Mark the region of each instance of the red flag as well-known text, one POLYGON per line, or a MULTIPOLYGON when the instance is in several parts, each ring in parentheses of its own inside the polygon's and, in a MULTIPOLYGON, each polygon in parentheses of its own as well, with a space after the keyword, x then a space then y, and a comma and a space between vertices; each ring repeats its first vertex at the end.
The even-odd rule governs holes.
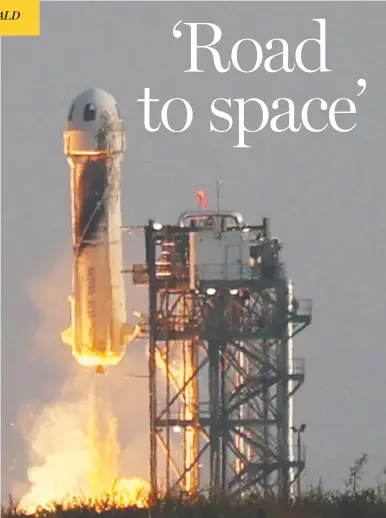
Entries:
POLYGON ((203 210, 207 209, 207 201, 205 192, 202 190, 200 189, 196 191, 196 196, 199 201, 199 205, 201 210, 203 210))

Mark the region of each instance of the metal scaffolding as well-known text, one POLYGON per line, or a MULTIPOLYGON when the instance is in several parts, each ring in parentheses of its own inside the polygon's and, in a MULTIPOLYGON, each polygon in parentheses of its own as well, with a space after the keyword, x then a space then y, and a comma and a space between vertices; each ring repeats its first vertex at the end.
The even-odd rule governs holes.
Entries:
POLYGON ((280 258, 281 243, 270 236, 268 219, 264 219, 261 225, 246 226, 238 213, 202 210, 182 214, 177 225, 163 225, 150 221, 145 228, 146 244, 146 264, 133 266, 133 284, 149 287, 149 361, 150 473, 153 492, 181 489, 190 494, 206 489, 216 492, 225 490, 242 495, 252 491, 284 498, 293 496, 293 488, 305 465, 304 456, 293 450, 293 396, 304 380, 304 361, 293 357, 293 337, 311 322, 311 301, 296 299, 280 258))

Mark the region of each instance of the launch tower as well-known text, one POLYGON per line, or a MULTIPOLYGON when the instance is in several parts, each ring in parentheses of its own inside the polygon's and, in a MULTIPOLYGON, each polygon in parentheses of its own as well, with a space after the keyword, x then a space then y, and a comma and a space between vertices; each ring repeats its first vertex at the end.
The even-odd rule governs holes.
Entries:
POLYGON ((133 283, 137 286, 147 286, 149 296, 150 463, 151 484, 154 492, 164 489, 170 491, 178 487, 191 494, 206 488, 216 492, 224 490, 243 495, 251 491, 283 498, 291 496, 296 481, 304 468, 305 460, 300 447, 294 452, 293 396, 304 380, 304 362, 293 355, 293 337, 311 323, 311 301, 296 299, 280 257, 281 243, 271 236, 267 218, 258 225, 247 225, 240 214, 229 211, 212 211, 207 209, 183 213, 175 225, 164 225, 150 220, 145 228, 146 264, 133 266, 133 283))

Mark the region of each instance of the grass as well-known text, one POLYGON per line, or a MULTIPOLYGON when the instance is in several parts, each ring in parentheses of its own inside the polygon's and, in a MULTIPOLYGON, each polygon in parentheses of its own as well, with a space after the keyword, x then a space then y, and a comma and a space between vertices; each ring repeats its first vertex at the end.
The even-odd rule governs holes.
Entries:
MULTIPOLYGON (((56 517, 75 518, 98 516, 102 518, 215 518, 386 518, 386 491, 367 489, 353 491, 349 489, 343 492, 331 491, 325 491, 319 486, 310 489, 299 499, 292 503, 287 503, 273 499, 265 499, 254 494, 242 499, 232 499, 225 494, 210 498, 200 496, 187 498, 181 497, 160 500, 148 509, 138 509, 134 507, 125 509, 117 509, 111 506, 108 501, 101 502, 99 511, 91 505, 74 502, 74 508, 65 511, 59 504, 54 511, 40 511, 34 515, 43 518, 52 518, 56 517)), ((17 505, 11 501, 8 507, 2 508, 1 516, 5 518, 27 516, 17 512, 17 505)))
MULTIPOLYGON (((139 509, 134 507, 122 509, 114 508, 108 499, 99 503, 97 507, 80 502, 74 502, 74 507, 65 511, 60 505, 56 506, 54 511, 39 511, 34 516, 45 518, 81 518, 97 516, 101 518, 386 518, 386 482, 374 489, 370 488, 363 489, 359 486, 367 460, 367 455, 363 454, 354 463, 349 472, 349 476, 345 483, 345 491, 328 491, 324 490, 321 483, 315 487, 311 487, 296 501, 289 503, 275 499, 265 498, 258 495, 250 495, 244 498, 235 499, 226 494, 220 494, 214 497, 206 497, 199 495, 192 497, 186 497, 179 495, 172 498, 163 498, 146 509, 139 509)), ((1 516, 5 518, 27 516, 17 511, 17 504, 10 499, 9 506, 1 508, 1 516)))

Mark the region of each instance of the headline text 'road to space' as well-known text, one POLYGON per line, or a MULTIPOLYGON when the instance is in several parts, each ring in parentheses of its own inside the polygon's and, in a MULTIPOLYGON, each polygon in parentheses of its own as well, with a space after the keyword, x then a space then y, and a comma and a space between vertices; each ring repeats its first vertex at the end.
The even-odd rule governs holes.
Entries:
MULTIPOLYGON (((213 100, 210 105, 210 113, 209 128, 210 132, 225 133, 231 130, 235 122, 238 138, 235 148, 247 148, 252 147, 245 142, 246 134, 259 132, 268 127, 277 134, 286 131, 299 132, 302 128, 313 133, 323 132, 329 127, 340 133, 351 132, 358 124, 352 120, 356 110, 356 105, 352 99, 345 97, 339 98, 330 103, 320 97, 310 98, 298 109, 290 98, 284 97, 272 101, 269 105, 261 98, 224 98, 220 97, 213 100), (325 112, 324 124, 318 127, 312 122, 311 109, 315 119, 321 112, 325 112), (256 123, 253 127, 247 127, 245 119, 251 112, 256 123), (227 127, 220 129, 217 118, 227 122, 227 127), (350 123, 346 122, 350 116, 350 123)), ((183 73, 205 73, 204 69, 198 66, 198 52, 210 52, 215 70, 220 74, 225 74, 233 68, 242 74, 251 74, 263 70, 269 74, 289 73, 299 70, 307 74, 324 73, 333 72, 327 67, 326 30, 326 19, 312 19, 319 27, 319 37, 305 39, 299 43, 291 56, 289 45, 285 39, 275 38, 268 41, 265 45, 265 49, 255 40, 247 37, 234 42, 227 60, 223 59, 215 46, 220 42, 222 35, 220 27, 212 23, 187 23, 180 21, 173 26, 173 36, 177 39, 181 38, 183 25, 189 28, 190 44, 190 66, 183 73), (304 63, 303 52, 306 45, 317 45, 319 49, 319 59, 316 67, 308 68, 304 63), (248 68, 240 66, 240 54, 247 48, 252 49, 255 57, 252 66, 248 68), (205 44, 199 44, 199 28, 203 29, 208 27, 212 32, 212 42, 205 44), (268 56, 265 51, 275 51, 268 56)), ((145 88, 143 98, 137 100, 144 104, 144 127, 149 132, 156 132, 162 128, 174 133, 184 132, 191 127, 194 119, 194 111, 190 102, 182 98, 173 98, 166 101, 156 115, 158 121, 154 126, 154 109, 151 110, 151 103, 159 103, 160 99, 150 97, 150 88, 145 88), (174 104, 180 104, 184 107, 185 121, 181 128, 171 127, 168 115, 169 109, 174 104)), ((356 81, 359 88, 358 97, 366 90, 366 80, 361 78, 356 81)))

